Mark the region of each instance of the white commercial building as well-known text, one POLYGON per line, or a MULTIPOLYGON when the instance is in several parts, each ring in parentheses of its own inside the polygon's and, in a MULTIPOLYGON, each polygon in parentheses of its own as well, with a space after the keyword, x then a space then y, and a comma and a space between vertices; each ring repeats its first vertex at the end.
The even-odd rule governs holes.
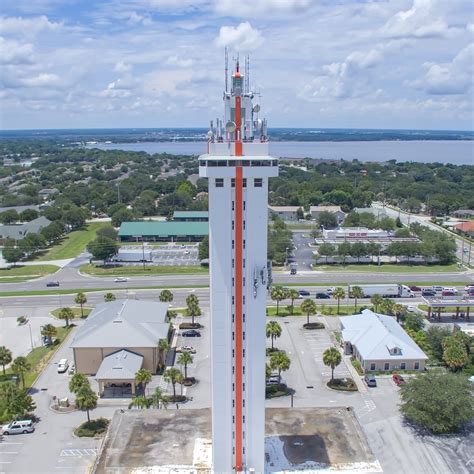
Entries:
POLYGON ((210 286, 212 395, 213 471, 218 474, 239 471, 263 473, 265 461, 264 439, 265 435, 265 313, 267 290, 267 215, 268 179, 278 175, 278 160, 269 156, 266 120, 257 118, 260 107, 252 104, 253 94, 249 89, 248 82, 241 73, 237 62, 235 72, 232 76, 231 89, 224 92, 225 119, 211 122, 207 153, 199 157, 199 175, 209 179, 210 286))
POLYGON ((427 356, 396 321, 392 316, 378 314, 366 309, 360 314, 341 318, 342 337, 346 354, 352 354, 361 364, 364 371, 424 370, 427 356))
POLYGON ((323 230, 323 239, 350 239, 354 240, 367 239, 381 239, 386 238, 390 236, 389 232, 379 229, 370 229, 359 227, 356 228, 348 227, 347 228, 331 229, 327 229, 323 230))

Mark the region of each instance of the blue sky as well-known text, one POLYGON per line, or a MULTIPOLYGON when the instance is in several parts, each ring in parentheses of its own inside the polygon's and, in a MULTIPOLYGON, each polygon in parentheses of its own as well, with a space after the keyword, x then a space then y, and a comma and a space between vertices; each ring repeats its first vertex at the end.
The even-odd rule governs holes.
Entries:
POLYGON ((227 45, 231 57, 237 52, 251 56, 251 85, 261 96, 261 105, 272 127, 473 129, 474 14, 471 0, 389 0, 385 1, 315 0, 114 0, 101 2, 72 0, 17 0, 3 3, 0 20, 0 125, 1 129, 22 128, 170 127, 207 126, 208 120, 222 115, 223 51, 227 45))

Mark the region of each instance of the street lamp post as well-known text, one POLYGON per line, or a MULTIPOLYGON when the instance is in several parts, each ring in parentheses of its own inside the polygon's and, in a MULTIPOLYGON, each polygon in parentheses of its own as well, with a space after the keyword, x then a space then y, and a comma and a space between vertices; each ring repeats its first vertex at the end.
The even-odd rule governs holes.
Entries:
POLYGON ((30 336, 31 349, 32 351, 34 347, 33 342, 32 331, 31 326, 31 322, 28 323, 30 336))
POLYGON ((288 253, 289 247, 286 247, 285 250, 285 267, 289 266, 288 265, 288 253))

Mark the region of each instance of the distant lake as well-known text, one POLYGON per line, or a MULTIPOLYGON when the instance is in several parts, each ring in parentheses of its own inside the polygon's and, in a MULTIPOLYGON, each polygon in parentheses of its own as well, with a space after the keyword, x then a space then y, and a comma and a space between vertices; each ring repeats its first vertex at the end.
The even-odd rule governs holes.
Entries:
MULTIPOLYGON (((423 162, 433 162, 474 165, 474 141, 465 140, 413 140, 411 141, 384 141, 310 142, 270 142, 270 152, 273 156, 289 158, 303 158, 336 159, 368 161, 385 161, 389 160, 423 162)), ((98 143, 87 147, 107 150, 118 149, 128 151, 143 151, 150 154, 161 153, 188 155, 199 155, 205 152, 206 146, 204 142, 141 142, 137 143, 98 143)))

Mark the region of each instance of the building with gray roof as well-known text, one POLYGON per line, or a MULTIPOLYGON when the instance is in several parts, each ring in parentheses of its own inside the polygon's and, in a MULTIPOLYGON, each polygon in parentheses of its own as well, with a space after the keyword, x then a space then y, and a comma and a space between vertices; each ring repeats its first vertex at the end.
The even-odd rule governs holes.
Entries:
POLYGON ((0 225, 0 241, 5 240, 9 238, 18 241, 23 239, 29 234, 38 233, 44 228, 51 224, 50 220, 43 216, 38 217, 38 218, 31 221, 19 224, 10 224, 0 225))
POLYGON ((425 354, 396 321, 393 317, 376 313, 367 309, 361 313, 341 318, 342 338, 344 342, 345 354, 352 355, 359 360, 364 371, 424 370, 425 363, 428 358, 425 354))
POLYGON ((131 383, 134 388, 134 375, 138 369, 144 368, 155 374, 160 361, 158 344, 161 339, 169 340, 170 325, 166 320, 166 315, 168 308, 168 303, 134 300, 117 300, 97 305, 85 322, 77 331, 71 343, 74 355, 74 360, 77 372, 89 375, 95 375, 99 382, 101 390, 108 385, 120 383, 131 383))

